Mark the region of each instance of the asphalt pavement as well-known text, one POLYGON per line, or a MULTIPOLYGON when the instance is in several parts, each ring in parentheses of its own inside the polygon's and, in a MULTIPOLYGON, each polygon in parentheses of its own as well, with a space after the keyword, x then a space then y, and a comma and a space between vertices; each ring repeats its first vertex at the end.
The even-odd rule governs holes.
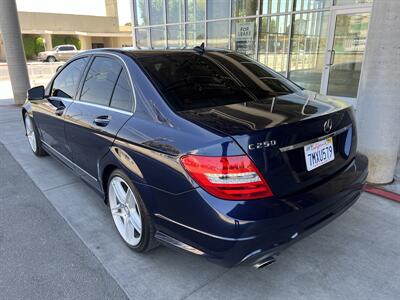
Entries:
MULTIPOLYGON (((128 297, 99 261, 86 246, 52 205, 1 143, 0 144, 0 299, 124 299, 128 297)), ((42 176, 46 176, 45 172, 42 176)))

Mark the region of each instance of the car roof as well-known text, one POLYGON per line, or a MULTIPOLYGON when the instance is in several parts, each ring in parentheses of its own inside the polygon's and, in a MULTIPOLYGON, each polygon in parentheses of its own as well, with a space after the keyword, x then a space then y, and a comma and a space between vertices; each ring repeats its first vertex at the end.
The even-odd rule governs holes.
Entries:
MULTIPOLYGON (((128 47, 124 48, 105 48, 93 49, 82 52, 85 53, 91 54, 102 53, 118 53, 127 55, 134 58, 137 58, 150 55, 164 55, 170 53, 170 54, 175 53, 173 54, 184 53, 198 53, 198 50, 192 48, 170 49, 161 49, 141 48, 128 47)), ((234 52, 234 51, 226 49, 215 48, 211 48, 205 47, 205 51, 213 52, 228 53, 234 52)))

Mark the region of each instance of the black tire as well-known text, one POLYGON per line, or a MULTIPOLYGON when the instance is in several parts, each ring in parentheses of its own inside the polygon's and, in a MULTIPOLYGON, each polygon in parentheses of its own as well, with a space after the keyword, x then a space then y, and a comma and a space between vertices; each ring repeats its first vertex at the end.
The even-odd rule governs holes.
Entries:
POLYGON ((55 57, 54 56, 51 56, 47 57, 46 61, 49 62, 56 62, 57 61, 55 57))
MULTIPOLYGON (((118 176, 118 177, 122 178, 129 187, 133 193, 136 199, 137 204, 140 212, 142 225, 142 230, 140 242, 135 246, 133 246, 126 242, 119 232, 117 226, 113 220, 115 227, 121 238, 125 243, 125 244, 136 252, 147 252, 154 248, 158 246, 158 244, 154 236, 155 234, 155 229, 151 218, 141 197, 135 186, 132 183, 128 176, 121 170, 118 169, 113 171, 109 177, 107 188, 107 199, 108 201, 110 195, 109 191, 110 183, 114 177, 118 176)), ((110 213, 113 218, 109 201, 106 202, 110 208, 110 213)))
POLYGON ((45 156, 47 155, 46 151, 43 149, 42 144, 38 130, 33 118, 30 117, 28 113, 25 113, 24 115, 24 119, 25 131, 28 138, 29 140, 27 126, 26 121, 27 123, 27 118, 29 119, 31 123, 33 128, 33 132, 35 139, 35 143, 36 147, 34 147, 30 144, 32 152, 38 157, 45 156))

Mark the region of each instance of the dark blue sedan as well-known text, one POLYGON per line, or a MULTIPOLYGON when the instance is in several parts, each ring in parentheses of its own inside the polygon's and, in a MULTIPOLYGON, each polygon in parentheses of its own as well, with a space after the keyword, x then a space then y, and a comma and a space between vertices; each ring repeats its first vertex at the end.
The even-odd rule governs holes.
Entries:
POLYGON ((357 140, 355 121, 351 106, 303 89, 275 72, 244 55, 233 52, 196 47, 192 50, 115 50, 107 49, 84 52, 73 58, 60 68, 46 88, 41 86, 30 89, 22 111, 27 136, 34 153, 39 156, 50 154, 66 165, 103 196, 110 209, 117 231, 128 246, 139 252, 145 252, 160 243, 207 258, 222 265, 231 266, 243 263, 260 267, 269 264, 287 246, 327 224, 349 208, 359 198, 367 173, 367 159, 356 152, 357 140))

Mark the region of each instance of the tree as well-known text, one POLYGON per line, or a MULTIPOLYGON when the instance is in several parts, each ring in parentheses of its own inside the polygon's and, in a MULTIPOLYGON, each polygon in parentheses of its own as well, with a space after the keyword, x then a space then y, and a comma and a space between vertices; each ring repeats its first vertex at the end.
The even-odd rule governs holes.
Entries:
POLYGON ((23 35, 23 43, 24 47, 25 55, 27 59, 32 59, 35 55, 35 41, 34 36, 30 35, 23 35))
POLYGON ((35 52, 36 56, 39 52, 45 51, 45 41, 43 37, 38 36, 38 37, 35 38, 35 52))

